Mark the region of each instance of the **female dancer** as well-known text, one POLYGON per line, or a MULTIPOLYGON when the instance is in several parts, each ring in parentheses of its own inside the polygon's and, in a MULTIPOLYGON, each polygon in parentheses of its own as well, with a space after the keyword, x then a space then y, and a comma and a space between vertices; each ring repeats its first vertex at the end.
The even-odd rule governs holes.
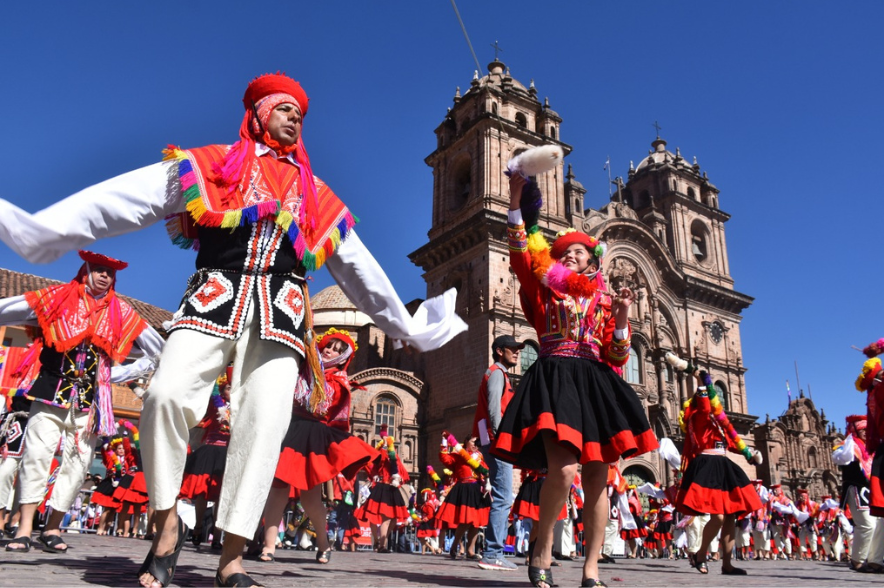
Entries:
POLYGON ((478 560, 482 557, 474 551, 479 528, 488 525, 491 503, 490 492, 486 490, 484 482, 488 473, 488 469, 476 444, 476 438, 470 436, 462 446, 453 435, 443 431, 443 441, 439 456, 442 463, 453 471, 456 482, 449 491, 445 500, 439 508, 436 516, 439 521, 456 531, 449 555, 452 559, 456 559, 463 536, 467 534, 467 544, 465 555, 467 559, 478 560))
POLYGON ((541 198, 535 183, 527 183, 520 173, 511 173, 508 233, 511 266, 521 285, 521 301, 526 317, 535 329, 542 348, 537 361, 527 370, 503 417, 493 453, 521 467, 549 470, 542 489, 537 541, 528 571, 530 580, 534 586, 552 586, 550 567, 554 524, 564 504, 580 463, 582 467, 584 496, 585 554, 582 586, 604 585, 598 580, 598 558, 607 521, 607 464, 656 449, 657 443, 637 394, 611 367, 625 365, 630 349, 628 315, 634 294, 626 287, 611 297, 599 270, 605 247, 594 238, 571 229, 560 234, 551 249, 537 226, 541 198), (526 196, 525 221, 519 204, 524 190, 526 196))
POLYGON ((736 432, 724 411, 710 376, 671 354, 667 354, 667 360, 677 369, 695 373, 698 384, 697 393, 686 403, 679 420, 685 435, 683 455, 683 478, 675 501, 679 512, 694 515, 709 514, 710 518, 703 531, 702 540, 693 565, 702 574, 708 574, 706 560, 709 547, 720 530, 723 555, 722 575, 747 575, 744 569, 734 567, 731 562, 734 542, 735 516, 762 508, 762 503, 749 478, 738 465, 726 457, 725 450, 743 454, 750 463, 761 464, 760 452, 750 450, 736 432))
MULTIPOLYGON (((179 497, 190 499, 195 507, 195 525, 190 539, 194 546, 199 546, 203 540, 204 532, 203 525, 208 501, 218 504, 227 456, 227 449, 230 437, 230 392, 232 385, 232 368, 228 367, 224 374, 218 377, 204 417, 196 427, 203 431, 198 447, 188 455, 185 465, 185 472, 179 497)), ((214 507, 210 532, 212 536, 212 549, 218 550, 222 548, 221 533, 215 528, 214 521, 218 509, 214 507)))
MULTIPOLYGON (((300 490, 300 501, 315 530, 318 549, 316 559, 319 564, 329 564, 333 549, 328 538, 326 522, 327 511, 322 501, 322 484, 333 479, 341 471, 345 477, 351 478, 378 453, 359 438, 350 434, 350 407, 352 383, 346 372, 357 346, 347 331, 330 328, 318 341, 325 380, 325 386, 299 385, 295 392, 295 404, 289 429, 283 442, 274 480, 264 511, 265 528, 264 550, 259 559, 263 561, 273 561, 278 530, 273 523, 280 520, 292 489, 300 490)), ((305 384, 307 380, 302 379, 298 383, 305 384)))
MULTIPOLYGON (((521 484, 512 506, 513 517, 521 516, 523 520, 532 521, 528 537, 528 553, 526 565, 530 565, 530 555, 533 551, 536 540, 540 509, 540 501, 541 489, 547 474, 545 469, 539 470, 521 469, 521 484)), ((567 505, 564 505, 556 521, 568 518, 567 505)), ((558 565, 556 561, 550 565, 558 565)))
POLYGON ((370 523, 376 551, 380 553, 390 553, 389 538, 391 531, 391 521, 406 520, 409 516, 406 502, 399 488, 400 485, 409 481, 408 473, 395 451, 393 437, 387 436, 388 428, 384 423, 380 430, 381 440, 378 445, 379 453, 368 466, 369 477, 374 481, 368 498, 358 511, 360 520, 366 520, 370 523))
POLYGON ((122 530, 118 529, 117 534, 126 537, 135 537, 138 522, 138 518, 148 500, 147 488, 145 478, 140 466, 140 446, 138 429, 129 421, 118 421, 118 426, 123 427, 128 431, 116 448, 116 455, 119 460, 127 464, 126 471, 119 479, 119 483, 114 492, 114 499, 121 504, 119 514, 123 516, 122 523, 122 530), (131 527, 133 517, 135 521, 135 528, 131 527))
POLYGON ((107 438, 102 447, 102 457, 106 471, 106 476, 96 487, 91 496, 91 503, 103 507, 100 517, 96 535, 108 535, 108 528, 111 524, 110 518, 115 515, 122 505, 120 501, 114 498, 115 491, 119 485, 119 478, 128 471, 129 462, 124 452, 122 460, 117 452, 118 446, 124 451, 121 438, 117 437, 112 440, 107 438))
POLYGON ((629 551, 626 558, 635 559, 638 554, 638 546, 637 539, 643 539, 649 534, 644 522, 644 513, 643 506, 635 485, 629 485, 627 497, 629 508, 629 513, 623 513, 623 516, 632 516, 635 523, 635 529, 621 529, 620 534, 622 539, 627 543, 629 551))
POLYGON ((441 549, 435 543, 439 535, 439 528, 437 524, 436 514, 439 503, 434 490, 430 488, 425 488, 421 493, 421 501, 419 507, 419 511, 420 521, 417 528, 416 535, 421 545, 421 554, 423 555, 428 551, 432 554, 441 554, 441 549))

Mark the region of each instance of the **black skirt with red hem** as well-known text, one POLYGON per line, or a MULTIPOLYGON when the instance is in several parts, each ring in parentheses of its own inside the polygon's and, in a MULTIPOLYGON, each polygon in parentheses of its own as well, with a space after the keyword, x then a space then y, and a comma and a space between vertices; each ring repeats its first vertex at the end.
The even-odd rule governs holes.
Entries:
POLYGON ((626 540, 639 538, 643 538, 647 536, 647 530, 643 527, 640 528, 627 530, 621 530, 620 535, 623 540, 626 540))
MULTIPOLYGON (((528 480, 522 484, 513 503, 512 512, 514 516, 518 516, 535 521, 539 521, 540 501, 540 493, 543 484, 544 478, 528 480)), ((567 504, 565 504, 557 520, 562 520, 566 518, 568 514, 567 504)))
POLYGON ((381 524, 386 520, 408 520, 409 514, 405 500, 400 489, 389 484, 378 482, 372 489, 368 498, 361 508, 361 514, 365 520, 373 524, 381 524))
POLYGON ((114 489, 113 498, 120 503, 124 503, 143 504, 149 501, 146 491, 146 486, 143 472, 138 471, 134 474, 127 474, 122 476, 119 480, 119 485, 114 489), (139 491, 138 488, 144 488, 144 491, 139 491))
POLYGON ((101 506, 107 509, 118 509, 123 503, 113 497, 116 489, 113 483, 115 478, 109 475, 97 485, 91 496, 91 503, 101 506))
POLYGON ((502 419, 492 453, 523 468, 540 469, 547 467, 542 431, 551 431, 559 444, 573 452, 581 464, 596 461, 612 463, 621 459, 646 453, 658 448, 658 442, 649 425, 646 413, 636 392, 609 365, 588 359, 554 356, 541 356, 524 375, 502 419))
POLYGON ((682 513, 691 515, 710 514, 738 514, 761 509, 763 506, 757 492, 752 485, 745 472, 724 455, 701 454, 691 460, 684 474, 676 500, 676 508, 682 513))
POLYGON ((377 451, 360 439, 342 430, 331 427, 315 419, 306 418, 294 414, 289 429, 283 442, 276 471, 275 478, 301 490, 307 490, 336 477, 339 472, 349 479, 354 477, 360 468, 377 456, 377 451))
POLYGON ((191 499, 203 496, 207 501, 215 502, 219 500, 226 462, 227 450, 227 445, 203 445, 188 455, 185 465, 185 473, 180 493, 181 497, 191 499))
POLYGON ((423 538, 429 538, 438 537, 440 533, 438 528, 437 528, 435 520, 421 522, 418 526, 416 533, 416 537, 420 539, 423 538))
POLYGON ((437 511, 436 519, 452 528, 456 528, 459 524, 469 524, 475 527, 487 526, 489 518, 491 502, 490 494, 484 494, 480 483, 476 482, 458 482, 450 489, 446 498, 437 511))
POLYGON ((877 450, 872 462, 870 481, 870 513, 876 517, 884 517, 884 447, 879 447, 877 450))

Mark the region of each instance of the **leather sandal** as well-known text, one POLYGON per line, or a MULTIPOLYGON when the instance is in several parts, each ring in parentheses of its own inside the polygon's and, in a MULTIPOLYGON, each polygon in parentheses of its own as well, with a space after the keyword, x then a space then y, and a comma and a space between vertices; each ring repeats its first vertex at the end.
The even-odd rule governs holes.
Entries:
POLYGON ((6 551, 10 552, 27 553, 30 551, 31 545, 31 538, 26 536, 12 539, 6 546, 6 551), (12 545, 23 545, 23 548, 12 548, 12 545))
POLYGON ((329 564, 333 550, 334 549, 330 548, 323 551, 317 551, 316 557, 316 561, 321 564, 329 564))
POLYGON ((214 585, 216 588, 220 587, 241 588, 248 588, 254 586, 264 586, 254 580, 248 575, 244 573, 234 573, 229 575, 226 579, 222 579, 219 570, 216 574, 214 581, 214 585))
POLYGON ((586 578, 581 581, 581 588, 588 588, 607 587, 607 585, 599 579, 590 578, 586 578))
POLYGON ((547 569, 545 570, 541 568, 528 565, 528 576, 532 586, 540 588, 545 587, 555 587, 558 585, 554 583, 551 569, 547 569))
POLYGON ((63 553, 67 551, 68 547, 64 540, 59 535, 49 534, 41 534, 38 538, 39 542, 43 545, 43 551, 50 553, 63 553), (64 544, 63 548, 57 547, 64 544))
POLYGON ((172 580, 176 569, 179 556, 184 544, 188 529, 179 515, 178 520, 178 537, 174 551, 166 556, 156 556, 152 548, 148 553, 141 567, 138 572, 139 577, 145 573, 149 573, 158 582, 164 587, 168 586, 172 580))

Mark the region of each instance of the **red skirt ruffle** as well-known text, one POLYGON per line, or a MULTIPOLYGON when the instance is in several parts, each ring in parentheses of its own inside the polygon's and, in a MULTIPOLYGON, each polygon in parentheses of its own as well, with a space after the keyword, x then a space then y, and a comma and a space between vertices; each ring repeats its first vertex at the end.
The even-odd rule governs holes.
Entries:
POLYGON ((191 499, 203 497, 208 501, 215 502, 219 500, 226 462, 227 452, 227 445, 201 445, 188 455, 185 465, 185 473, 180 493, 180 497, 191 499))
POLYGON ((120 482, 113 494, 113 499, 121 503, 143 504, 148 502, 148 497, 146 488, 146 484, 143 472, 139 471, 134 474, 128 474, 121 477, 120 482))
POLYGON ((542 356, 525 373, 502 419, 492 453, 523 468, 542 469, 548 466, 541 431, 552 431, 558 443, 574 453, 581 464, 596 461, 612 463, 622 458, 643 454, 658 448, 658 442, 648 423, 647 415, 636 392, 606 364, 591 360, 571 357, 542 356))
POLYGON ((408 509, 401 491, 392 485, 378 482, 372 489, 368 499, 354 514, 356 517, 358 512, 360 518, 371 523, 380 525, 386 520, 406 521, 409 517, 408 509))
POLYGON ((91 503, 102 506, 107 509, 111 509, 116 510, 122 505, 121 501, 115 499, 114 495, 116 488, 113 484, 114 477, 108 476, 97 485, 91 496, 91 503))
POLYGON ((623 540, 642 538, 647 537, 647 531, 644 527, 631 530, 621 530, 620 535, 623 540))
POLYGON ((870 485, 870 513, 876 517, 884 517, 884 446, 878 448, 872 462, 870 485))
POLYGON ((700 454, 692 460, 684 474, 676 500, 676 507, 682 513, 691 515, 706 514, 739 514, 763 508, 760 498, 743 470, 724 455, 700 454))
POLYGON ((438 528, 437 528, 435 520, 430 520, 432 521, 421 522, 418 526, 416 533, 417 538, 429 538, 438 537, 440 533, 438 528))
MULTIPOLYGON (((539 521, 540 504, 540 493, 543 483, 543 478, 526 481, 522 484, 513 503, 512 512, 514 516, 518 516, 535 521, 539 521)), ((556 520, 564 520, 568 515, 567 504, 565 504, 556 520)))
POLYGON ((481 485, 476 482, 458 482, 450 489, 446 498, 439 508, 436 514, 436 519, 452 528, 456 527, 461 524, 469 524, 475 527, 487 526, 490 512, 491 499, 489 494, 483 494, 481 485))
POLYGON ((298 489, 307 490, 336 477, 339 472, 347 478, 351 478, 366 464, 377 455, 377 451, 359 438, 341 430, 329 426, 316 420, 293 415, 289 429, 283 443, 275 475, 276 479, 283 481, 298 489))

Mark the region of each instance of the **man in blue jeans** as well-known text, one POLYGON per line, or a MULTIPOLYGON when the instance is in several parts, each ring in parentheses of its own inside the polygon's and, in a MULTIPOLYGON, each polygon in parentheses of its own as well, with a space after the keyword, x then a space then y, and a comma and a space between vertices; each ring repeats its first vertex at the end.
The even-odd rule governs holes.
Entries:
POLYGON ((511 384, 507 374, 509 369, 519 364, 519 351, 525 347, 524 343, 519 343, 512 335, 504 335, 496 338, 492 344, 492 352, 495 363, 486 370, 479 390, 477 410, 474 420, 472 435, 480 439, 480 448, 488 466, 492 500, 488 525, 485 531, 485 548, 478 567, 488 570, 512 571, 518 568, 515 564, 505 559, 503 551, 507 534, 508 518, 513 499, 512 492, 513 465, 493 457, 490 450, 503 414, 513 394, 511 384))

